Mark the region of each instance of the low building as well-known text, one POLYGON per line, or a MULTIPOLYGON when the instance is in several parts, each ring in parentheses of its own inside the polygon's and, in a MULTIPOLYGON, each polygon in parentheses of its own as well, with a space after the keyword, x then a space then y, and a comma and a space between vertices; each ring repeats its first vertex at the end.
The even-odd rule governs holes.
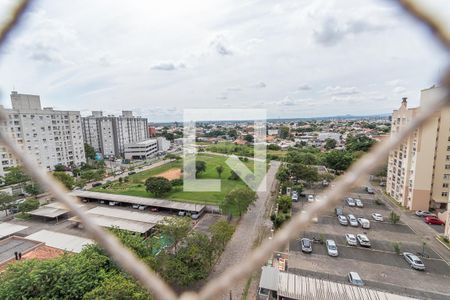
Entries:
POLYGON ((168 140, 164 137, 158 137, 156 138, 157 142, 158 150, 160 152, 165 152, 170 149, 171 144, 169 140, 168 140))
POLYGON ((149 140, 139 141, 141 142, 132 143, 125 145, 125 149, 124 156, 125 159, 146 159, 152 157, 156 155, 158 151, 158 143, 156 139, 147 139, 149 140))
POLYGON ((263 266, 258 291, 258 300, 271 300, 275 299, 286 300, 300 300, 307 299, 324 300, 335 299, 358 300, 385 299, 386 300, 409 300, 413 298, 380 291, 369 288, 346 284, 315 278, 298 275, 280 271, 277 268, 269 266, 263 266))

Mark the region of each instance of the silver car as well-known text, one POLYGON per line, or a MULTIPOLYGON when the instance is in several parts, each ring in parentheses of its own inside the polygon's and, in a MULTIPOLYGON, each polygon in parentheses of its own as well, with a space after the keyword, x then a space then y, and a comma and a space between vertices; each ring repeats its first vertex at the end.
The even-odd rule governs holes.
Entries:
POLYGON ((343 215, 339 215, 338 218, 339 223, 344 226, 347 226, 348 225, 348 221, 346 217, 343 215))
POLYGON ((356 206, 361 208, 364 207, 363 202, 359 199, 354 199, 356 204, 356 206))
POLYGON ((357 218, 358 223, 360 224, 363 229, 370 229, 370 221, 364 218, 357 218))
POLYGON ((353 246, 357 246, 357 240, 355 235, 353 234, 346 234, 345 237, 348 245, 353 246))
POLYGON ((312 243, 310 239, 306 238, 302 238, 300 242, 301 242, 301 248, 302 252, 308 253, 312 253, 312 243))
POLYGON ((359 226, 358 222, 355 216, 351 214, 349 214, 348 217, 347 216, 350 226, 357 227, 359 226))
POLYGON ((328 255, 333 257, 337 257, 338 255, 338 250, 336 244, 334 240, 326 240, 326 246, 328 255))
POLYGON ((425 270, 425 266, 423 262, 420 259, 420 258, 413 254, 408 252, 404 252, 403 255, 403 256, 408 263, 413 269, 420 270, 425 270))
POLYGON ((364 282, 363 281, 359 275, 358 273, 354 272, 350 272, 348 275, 348 279, 351 284, 359 286, 364 286, 364 282))
POLYGON ((347 201, 348 206, 354 207, 355 205, 356 207, 356 203, 354 199, 350 197, 348 197, 346 201, 347 201))
POLYGON ((371 245, 370 241, 366 235, 362 234, 357 234, 356 238, 357 238, 359 244, 364 247, 371 247, 371 245))
POLYGON ((382 215, 378 213, 372 213, 372 218, 376 221, 380 221, 381 223, 384 219, 382 215))

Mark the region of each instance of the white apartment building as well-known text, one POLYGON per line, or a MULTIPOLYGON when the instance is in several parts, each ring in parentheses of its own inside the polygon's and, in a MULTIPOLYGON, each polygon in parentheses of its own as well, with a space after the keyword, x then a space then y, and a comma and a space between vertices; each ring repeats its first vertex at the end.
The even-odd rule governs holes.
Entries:
MULTIPOLYGON (((4 109, 8 119, 4 122, 0 123, 1 130, 6 132, 21 146, 24 151, 33 156, 38 164, 49 170, 53 170, 54 166, 60 164, 68 166, 71 165, 79 165, 85 161, 84 145, 81 124, 81 119, 80 112, 76 111, 58 111, 48 107, 41 108, 40 97, 36 95, 20 94, 14 90, 11 94, 11 100, 12 108, 8 108, 4 109)), ((4 176, 5 170, 9 167, 16 166, 20 163, 3 147, 0 147, 1 166, 0 167, 0 176, 4 176)))
MULTIPOLYGON (((447 107, 438 113, 424 126, 418 129, 398 147, 390 153, 388 163, 388 170, 386 188, 386 192, 402 205, 412 210, 428 210, 429 208, 446 209, 449 198, 450 170, 450 108, 447 107)), ((420 112, 420 108, 407 108, 407 99, 403 98, 400 108, 393 112, 391 134, 395 134, 413 119, 420 112)), ((443 89, 434 86, 421 91, 421 107, 425 106, 435 97, 443 97, 443 89)))
POLYGON ((86 143, 92 146, 95 150, 95 151, 100 153, 105 157, 116 156, 114 157, 124 156, 125 149, 125 145, 137 142, 142 141, 148 138, 148 122, 146 118, 134 117, 131 111, 123 111, 121 116, 103 116, 102 111, 93 111, 91 116, 83 117, 82 120, 83 135, 86 143))
POLYGON ((149 139, 147 140, 146 140, 134 143, 127 144, 125 145, 125 149, 124 158, 132 160, 133 159, 147 159, 147 158, 155 156, 158 152, 158 141, 155 139, 149 139))

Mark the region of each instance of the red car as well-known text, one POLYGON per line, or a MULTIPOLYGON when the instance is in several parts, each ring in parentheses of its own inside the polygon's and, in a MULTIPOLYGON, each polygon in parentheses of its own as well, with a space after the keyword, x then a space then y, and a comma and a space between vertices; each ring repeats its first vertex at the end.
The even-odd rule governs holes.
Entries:
POLYGON ((436 217, 432 216, 426 216, 428 217, 424 217, 424 222, 428 224, 439 225, 445 225, 445 222, 444 222, 436 217))

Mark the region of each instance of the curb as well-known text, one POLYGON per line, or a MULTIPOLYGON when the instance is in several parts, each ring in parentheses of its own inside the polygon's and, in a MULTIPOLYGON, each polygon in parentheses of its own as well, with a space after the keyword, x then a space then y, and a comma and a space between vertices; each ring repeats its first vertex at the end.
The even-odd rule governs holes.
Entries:
POLYGON ((450 247, 445 244, 444 242, 439 239, 439 235, 436 235, 435 238, 438 242, 442 244, 448 251, 450 251, 450 247))

